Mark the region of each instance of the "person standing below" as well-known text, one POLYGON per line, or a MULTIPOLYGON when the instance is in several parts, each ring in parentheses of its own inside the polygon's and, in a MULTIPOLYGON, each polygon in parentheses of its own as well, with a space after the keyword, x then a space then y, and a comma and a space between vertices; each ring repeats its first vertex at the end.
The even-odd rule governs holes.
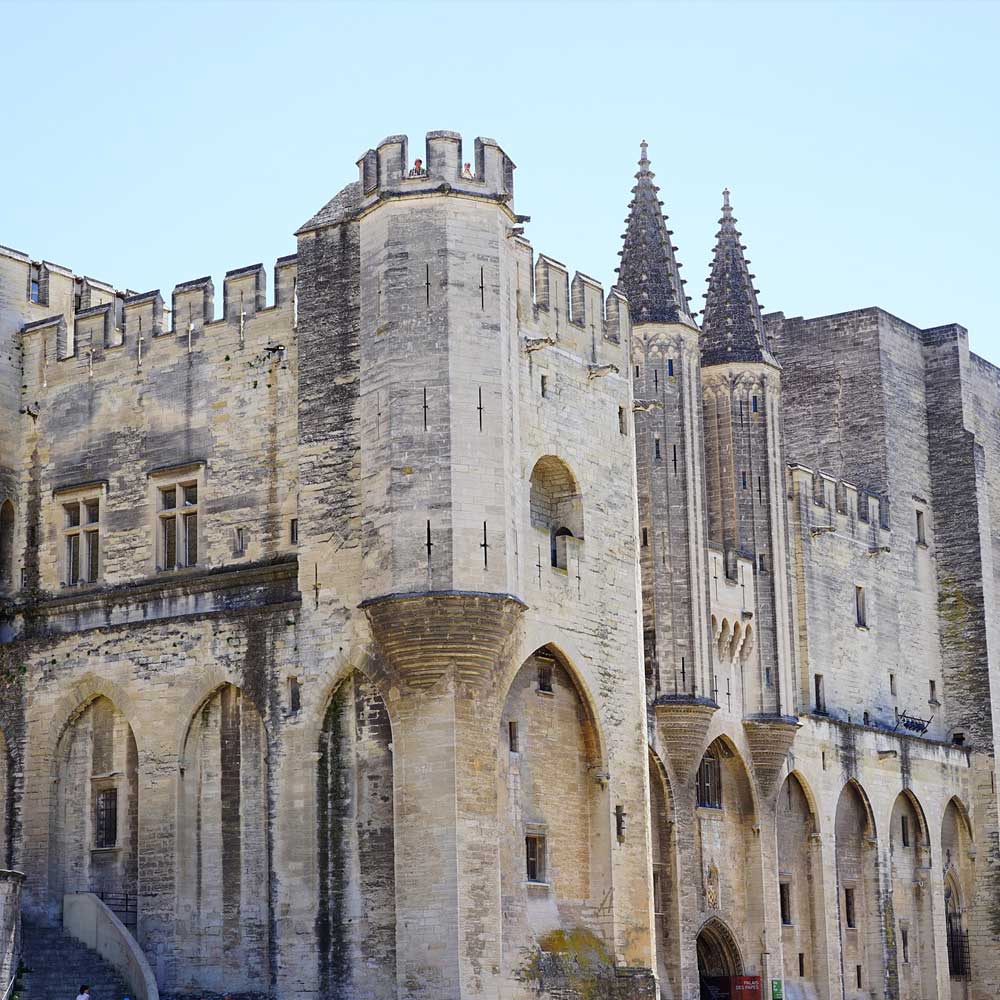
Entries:
POLYGON ((76 1000, 91 1000, 90 995, 90 987, 87 985, 81 985, 76 1000))

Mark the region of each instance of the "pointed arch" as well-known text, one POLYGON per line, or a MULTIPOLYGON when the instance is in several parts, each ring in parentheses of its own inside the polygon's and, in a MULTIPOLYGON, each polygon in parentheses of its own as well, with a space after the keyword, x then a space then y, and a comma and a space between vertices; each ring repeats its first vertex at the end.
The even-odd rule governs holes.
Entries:
POLYGON ((661 996, 667 999, 681 996, 680 983, 681 979, 679 937, 670 930, 677 925, 678 885, 676 847, 674 840, 674 819, 672 790, 665 766, 653 749, 648 748, 648 759, 650 794, 651 847, 653 878, 654 928, 661 996))
POLYGON ((718 917, 711 917, 699 929, 696 942, 699 975, 704 979, 731 977, 743 975, 744 963, 741 950, 734 935, 726 923, 718 917))
POLYGON ((270 863, 268 840, 268 742, 262 716, 244 690, 225 682, 203 699, 187 723, 178 782, 177 885, 177 939, 181 991, 245 991, 258 988, 269 977, 270 863))
MULTIPOLYGON (((67 716, 63 725, 56 723, 50 736, 56 742, 52 759, 53 792, 49 808, 49 864, 48 879, 52 905, 58 906, 66 892, 102 892, 135 894, 138 883, 138 824, 140 803, 139 750, 130 720, 117 702, 98 689, 108 690, 112 685, 91 683, 75 686, 74 693, 88 692, 67 716)), ((64 709, 56 708, 55 721, 63 718, 64 709)))
POLYGON ((378 997, 394 996, 396 983, 396 943, 393 744, 392 724, 384 701, 375 684, 361 671, 352 671, 330 692, 317 744, 317 854, 319 893, 316 927, 321 994, 334 1000, 346 1000, 363 994, 378 997), (361 969, 350 957, 366 951, 380 955, 378 966, 361 969))

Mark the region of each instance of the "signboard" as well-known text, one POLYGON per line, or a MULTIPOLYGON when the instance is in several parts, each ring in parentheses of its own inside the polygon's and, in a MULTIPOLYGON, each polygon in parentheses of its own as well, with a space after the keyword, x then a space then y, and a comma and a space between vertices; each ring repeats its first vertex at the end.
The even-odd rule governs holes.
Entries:
POLYGON ((737 976, 732 978, 732 996, 733 1000, 762 1000, 761 991, 761 978, 758 976, 737 976))
POLYGON ((783 1000, 783 980, 771 980, 771 1000, 783 1000))

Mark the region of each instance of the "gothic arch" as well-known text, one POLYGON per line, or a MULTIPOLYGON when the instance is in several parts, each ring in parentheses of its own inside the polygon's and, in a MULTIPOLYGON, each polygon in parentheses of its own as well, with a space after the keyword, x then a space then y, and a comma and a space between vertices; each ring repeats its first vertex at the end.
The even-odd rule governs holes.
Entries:
POLYGON ((648 752, 653 880, 654 929, 661 999, 666 1000, 681 996, 680 940, 678 932, 678 895, 677 858, 673 832, 674 826, 673 798, 669 778, 663 763, 651 747, 648 752))
POLYGON ((856 779, 850 779, 844 785, 838 799, 835 816, 835 848, 841 951, 847 998, 866 996, 870 990, 883 981, 883 948, 882 903, 880 899, 876 827, 869 799, 856 779))
MULTIPOLYGON (((515 980, 526 950, 536 947, 536 936, 546 930, 582 928, 602 938, 607 928, 593 916, 611 889, 611 847, 613 836, 607 774, 603 760, 600 728, 577 671, 556 648, 545 644, 523 659, 507 688, 496 724, 497 814, 500 865, 502 977, 510 983, 515 980), (543 928, 538 925, 539 906, 552 909, 543 928)), ((627 822, 640 823, 640 817, 631 817, 627 822)))
MULTIPOLYGON (((68 713, 65 722, 49 735, 56 742, 52 759, 53 790, 49 810, 49 863, 48 880, 52 906, 60 905, 64 893, 85 891, 135 894, 138 883, 138 827, 140 788, 138 777, 138 747, 128 714, 106 694, 94 692, 94 685, 87 685, 91 692, 68 713)), ((57 710, 56 719, 64 714, 57 710)))
POLYGON ((740 947, 733 933, 724 921, 716 917, 712 917, 703 924, 698 933, 696 942, 699 974, 702 978, 739 976, 743 974, 744 964, 740 947))
POLYGON ((815 995, 820 978, 823 900, 820 895, 823 879, 821 861, 814 848, 818 831, 818 816, 812 796, 799 772, 792 771, 787 775, 775 802, 780 916, 784 977, 789 984, 795 983, 802 988, 789 994, 796 996, 815 995), (812 993, 805 992, 807 983, 812 993))
POLYGON ((48 756, 51 761, 52 777, 56 776, 56 749, 66 730, 93 700, 103 696, 111 701, 130 722, 140 755, 143 749, 141 733, 137 736, 132 721, 138 714, 134 701, 123 687, 103 677, 88 673, 72 684, 68 692, 60 699, 49 718, 48 731, 48 756))
POLYGON ((269 982, 270 858, 268 839, 268 742, 263 720, 252 700, 237 686, 225 682, 203 699, 186 725, 178 784, 177 865, 177 965, 181 992, 259 990, 260 984, 269 982))
POLYGON ((338 1000, 361 996, 387 998, 396 996, 396 946, 393 753, 392 724, 384 701, 373 682, 358 670, 343 676, 326 701, 323 725, 317 741, 317 854, 319 897, 316 925, 320 989, 323 996, 338 1000), (350 957, 363 951, 380 955, 378 966, 363 968, 363 983, 355 981, 360 968, 350 957))

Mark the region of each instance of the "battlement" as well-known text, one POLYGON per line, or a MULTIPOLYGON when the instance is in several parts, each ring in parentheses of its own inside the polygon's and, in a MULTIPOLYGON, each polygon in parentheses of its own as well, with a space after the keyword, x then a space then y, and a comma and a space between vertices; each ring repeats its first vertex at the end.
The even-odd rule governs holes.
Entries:
POLYGON ((481 137, 475 139, 471 158, 464 148, 461 135, 455 132, 440 130, 426 133, 424 154, 415 153, 411 162, 408 137, 404 135, 392 135, 382 140, 375 149, 369 149, 357 161, 363 207, 382 198, 443 190, 490 197, 506 202, 512 199, 514 191, 513 176, 515 165, 493 139, 481 137), (463 169, 467 162, 470 168, 468 172, 463 169))
POLYGON ((857 539, 865 537, 871 547, 880 549, 889 545, 889 503, 888 498, 863 489, 852 483, 795 463, 788 463, 788 496, 802 502, 810 531, 816 534, 831 531, 857 539))
POLYGON ((295 296, 297 257, 293 255, 279 258, 274 267, 275 300, 267 306, 265 267, 259 263, 227 272, 223 284, 223 317, 216 319, 214 284, 209 275, 177 284, 171 292, 171 309, 166 309, 160 289, 139 293, 116 290, 110 285, 66 272, 77 293, 50 303, 63 310, 23 324, 19 332, 24 367, 23 391, 33 399, 42 389, 83 376, 92 377, 101 365, 113 363, 131 371, 155 368, 159 354, 155 341, 176 340, 188 353, 216 346, 225 355, 256 345, 252 321, 257 315, 274 310, 289 312, 288 326, 294 328, 296 312, 295 296))
POLYGON ((564 264, 544 254, 535 257, 530 241, 516 235, 513 240, 517 269, 517 312, 519 324, 531 339, 551 342, 579 354, 590 357, 592 361, 613 361, 621 370, 627 363, 631 328, 627 301, 623 293, 614 285, 605 297, 602 284, 578 270, 570 280, 569 270, 564 264))

